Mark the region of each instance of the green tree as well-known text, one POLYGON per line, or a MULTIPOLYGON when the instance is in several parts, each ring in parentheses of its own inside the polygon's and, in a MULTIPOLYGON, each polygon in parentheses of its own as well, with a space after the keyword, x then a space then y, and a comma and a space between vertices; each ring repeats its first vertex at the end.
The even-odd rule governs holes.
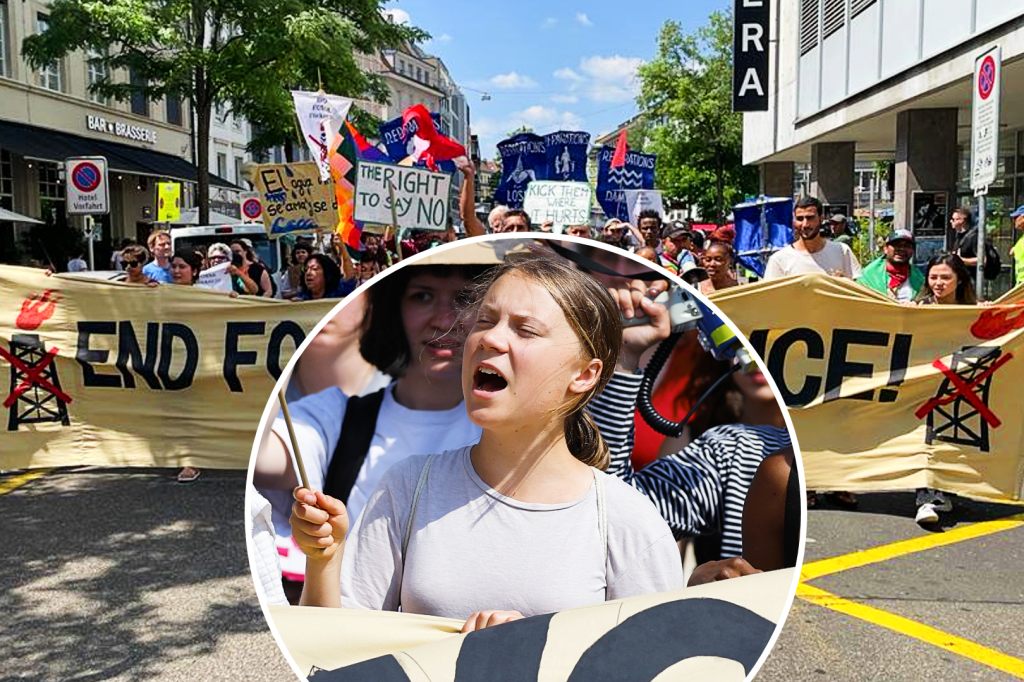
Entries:
POLYGON ((387 91, 380 79, 361 72, 355 54, 375 54, 380 48, 428 38, 422 30, 389 22, 381 12, 382 0, 76 0, 53 0, 49 6, 49 30, 23 40, 23 54, 36 69, 75 50, 96 49, 101 55, 94 60, 105 65, 108 76, 90 86, 94 92, 123 101, 140 92, 151 100, 167 95, 188 98, 194 115, 200 223, 209 222, 209 141, 212 110, 219 104, 247 118, 259 132, 259 144, 271 145, 295 138, 294 112, 288 88, 316 89, 321 80, 325 90, 339 95, 385 100, 387 91), (134 83, 122 76, 126 69, 135 75, 134 83))
POLYGON ((696 205, 704 218, 722 223, 734 205, 758 189, 757 169, 742 165, 742 115, 731 111, 732 60, 732 17, 730 12, 713 12, 706 25, 687 35, 676 21, 666 21, 659 34, 657 57, 640 67, 638 74, 641 85, 638 103, 642 111, 646 133, 645 151, 658 154, 657 184, 670 204, 686 206, 696 205))

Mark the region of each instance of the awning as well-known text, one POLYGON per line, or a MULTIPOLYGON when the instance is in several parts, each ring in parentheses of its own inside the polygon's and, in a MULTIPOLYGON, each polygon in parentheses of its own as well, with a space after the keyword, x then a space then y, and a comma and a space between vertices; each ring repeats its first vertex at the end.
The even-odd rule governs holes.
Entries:
MULTIPOLYGON (((22 156, 61 163, 68 157, 83 156, 102 156, 107 159, 109 171, 140 175, 189 182, 197 182, 196 169, 191 163, 180 157, 111 141, 87 137, 10 121, 0 121, 0 148, 22 156)), ((209 180, 212 186, 241 189, 230 182, 210 173, 209 180)))
POLYGON ((29 224, 44 224, 43 221, 16 213, 12 211, 2 208, 0 208, 0 222, 11 222, 29 224))

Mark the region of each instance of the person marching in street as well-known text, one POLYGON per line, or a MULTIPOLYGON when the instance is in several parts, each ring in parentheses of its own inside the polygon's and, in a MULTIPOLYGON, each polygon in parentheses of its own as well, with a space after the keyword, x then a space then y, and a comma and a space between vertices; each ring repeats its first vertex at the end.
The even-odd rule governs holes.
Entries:
POLYGON ((970 209, 962 206, 954 209, 950 219, 950 225, 954 233, 953 240, 950 248, 951 252, 959 256, 963 265, 967 268, 971 281, 975 280, 978 262, 977 241, 977 228, 973 224, 973 217, 970 209))
POLYGON ((132 284, 143 284, 153 286, 158 285, 157 281, 148 276, 144 272, 144 267, 149 257, 147 250, 140 245, 134 244, 130 244, 123 249, 120 253, 119 261, 121 262, 126 275, 125 281, 132 284))
POLYGON ((910 230, 897 230, 887 239, 883 252, 884 254, 867 265, 857 280, 859 284, 883 294, 898 302, 909 303, 913 301, 925 286, 925 276, 913 263, 915 244, 914 238, 910 230))
POLYGON ((1020 236, 1010 251, 1014 265, 1014 286, 1018 286, 1024 283, 1024 205, 1016 208, 1010 215, 1014 222, 1014 227, 1020 236))
POLYGON ((172 251, 170 234, 164 230, 156 230, 147 237, 147 246, 154 260, 144 266, 143 274, 160 283, 167 284, 172 282, 170 263, 172 251))
POLYGON ((854 279, 860 276, 861 268, 857 258, 846 244, 826 239, 822 233, 823 205, 816 197, 804 197, 797 201, 794 211, 793 225, 796 238, 795 242, 772 254, 768 261, 763 279, 770 280, 795 275, 817 272, 854 279))
POLYGON ((850 247, 853 237, 850 231, 848 218, 843 214, 835 214, 829 217, 829 222, 832 234, 832 241, 844 244, 850 247))

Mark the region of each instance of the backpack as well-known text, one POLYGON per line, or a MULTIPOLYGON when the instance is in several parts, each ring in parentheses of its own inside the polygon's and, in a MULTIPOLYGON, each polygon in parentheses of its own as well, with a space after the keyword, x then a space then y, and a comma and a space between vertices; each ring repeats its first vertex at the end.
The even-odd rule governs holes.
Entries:
POLYGON ((985 241, 985 254, 983 266, 983 278, 990 281, 996 279, 1000 274, 1002 266, 1000 256, 998 252, 990 242, 985 241))
POLYGON ((347 403, 338 441, 330 461, 324 481, 323 492, 346 503, 368 452, 375 430, 376 423, 386 388, 382 388, 376 392, 363 396, 348 397, 347 403))

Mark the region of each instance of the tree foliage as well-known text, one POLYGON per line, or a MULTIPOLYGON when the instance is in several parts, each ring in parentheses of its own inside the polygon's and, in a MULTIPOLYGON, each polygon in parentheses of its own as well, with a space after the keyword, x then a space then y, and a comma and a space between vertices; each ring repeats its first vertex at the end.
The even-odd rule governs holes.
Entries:
POLYGON ((248 119, 258 132, 258 144, 270 146, 295 138, 294 112, 288 90, 299 88, 316 90, 319 82, 332 94, 386 101, 388 89, 379 78, 362 72, 356 59, 356 53, 374 55, 380 48, 428 38, 422 30, 389 22, 381 13, 381 0, 130 0, 53 0, 49 6, 49 30, 24 39, 23 54, 37 68, 76 50, 94 50, 99 54, 91 60, 106 65, 106 76, 89 87, 93 92, 122 101, 139 92, 152 100, 168 95, 189 99, 195 111, 200 220, 208 219, 208 186, 207 179, 210 115, 218 104, 248 119), (134 83, 125 74, 125 69, 135 74, 134 83))
POLYGON ((638 101, 644 117, 646 133, 646 151, 658 154, 657 184, 671 204, 686 206, 696 205, 702 217, 720 222, 731 212, 732 206, 758 189, 757 169, 742 165, 742 115, 731 112, 732 18, 730 12, 714 12, 709 16, 707 24, 687 35, 679 23, 670 20, 664 24, 659 35, 657 57, 639 68, 641 87, 638 101))

